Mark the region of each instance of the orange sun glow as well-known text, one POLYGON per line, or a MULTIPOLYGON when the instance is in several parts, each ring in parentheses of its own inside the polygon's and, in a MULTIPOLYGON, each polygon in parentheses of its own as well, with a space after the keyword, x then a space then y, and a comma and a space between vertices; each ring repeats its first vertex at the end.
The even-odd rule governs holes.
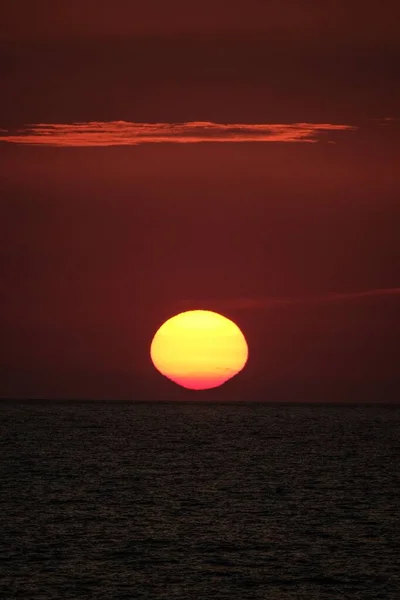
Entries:
POLYGON ((241 371, 244 367, 248 358, 248 348, 245 337, 237 325, 226 317, 214 312, 203 310, 193 310, 178 314, 168 320, 158 329, 151 343, 150 354, 153 364, 159 372, 179 385, 186 388, 198 390, 218 387, 241 371))

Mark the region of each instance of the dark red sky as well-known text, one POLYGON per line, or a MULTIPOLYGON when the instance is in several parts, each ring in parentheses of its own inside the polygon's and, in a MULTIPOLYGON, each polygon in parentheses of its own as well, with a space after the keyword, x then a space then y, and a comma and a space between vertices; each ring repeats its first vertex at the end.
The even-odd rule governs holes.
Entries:
POLYGON ((268 398, 267 389, 279 382, 295 391, 301 382, 321 388, 361 381, 358 394, 383 382, 388 399, 398 394, 399 295, 393 294, 354 299, 268 306, 270 299, 320 296, 324 294, 399 287, 400 160, 400 50, 397 2, 383 2, 369 7, 357 2, 230 2, 201 2, 194 8, 181 1, 149 3, 84 1, 63 3, 2 0, 0 44, 0 138, 16 134, 28 124, 127 121, 137 123, 180 123, 194 120, 229 124, 324 123, 356 127, 351 131, 327 131, 314 143, 166 143, 111 147, 34 147, 0 141, 0 224, 2 300, 1 317, 0 396, 16 396, 144 398, 170 393, 149 364, 148 349, 152 334, 163 319, 184 308, 217 308, 240 323, 251 346, 248 370, 228 387, 232 397, 268 398))

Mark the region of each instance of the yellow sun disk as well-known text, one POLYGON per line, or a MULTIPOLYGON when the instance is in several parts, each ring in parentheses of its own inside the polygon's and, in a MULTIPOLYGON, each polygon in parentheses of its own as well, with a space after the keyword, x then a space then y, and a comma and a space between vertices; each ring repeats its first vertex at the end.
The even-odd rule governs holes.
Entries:
POLYGON ((247 362, 248 354, 248 348, 244 336, 236 324, 222 315, 210 311, 196 310, 179 314, 165 322, 156 333, 152 342, 150 352, 154 366, 164 375, 182 386, 194 389, 206 389, 220 385, 241 371, 247 362))

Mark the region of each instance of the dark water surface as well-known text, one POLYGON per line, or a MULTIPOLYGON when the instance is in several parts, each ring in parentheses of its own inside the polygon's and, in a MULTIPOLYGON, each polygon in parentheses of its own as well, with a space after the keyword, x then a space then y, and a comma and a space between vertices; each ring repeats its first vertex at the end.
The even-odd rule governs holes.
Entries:
POLYGON ((36 402, 0 402, 1 462, 0 515, 0 598, 45 600, 89 598, 100 599, 280 599, 400 599, 400 494, 399 475, 400 407, 376 406, 217 404, 42 403, 36 402))

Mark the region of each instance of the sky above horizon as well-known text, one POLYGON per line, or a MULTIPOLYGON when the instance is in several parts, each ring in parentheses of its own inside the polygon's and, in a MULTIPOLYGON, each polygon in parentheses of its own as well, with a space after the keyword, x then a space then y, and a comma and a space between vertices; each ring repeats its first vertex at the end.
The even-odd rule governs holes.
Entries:
POLYGON ((230 385, 228 394, 246 393, 274 382, 390 382, 398 389, 400 217, 400 80, 399 10, 395 1, 366 6, 359 2, 229 2, 203 2, 191 8, 181 1, 147 3, 76 1, 60 4, 43 1, 8 0, 2 3, 0 42, 0 218, 2 301, 1 314, 0 397, 48 397, 133 398, 139 392, 150 396, 170 389, 161 385, 148 357, 151 338, 162 321, 183 309, 198 308, 218 310, 239 324, 249 342, 249 366, 230 385))

